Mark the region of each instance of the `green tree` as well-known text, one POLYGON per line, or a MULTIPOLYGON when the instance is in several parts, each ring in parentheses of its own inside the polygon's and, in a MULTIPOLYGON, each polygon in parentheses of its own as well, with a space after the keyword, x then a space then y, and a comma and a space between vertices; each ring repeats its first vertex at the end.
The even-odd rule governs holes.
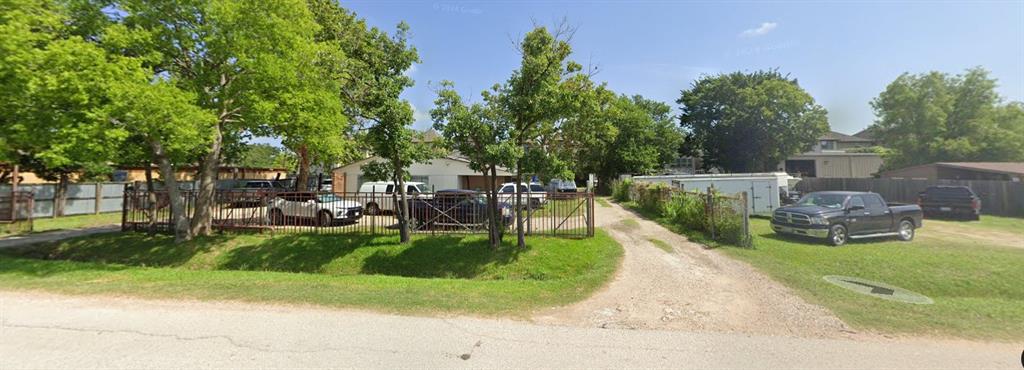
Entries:
POLYGON ((0 136, 19 145, 10 149, 26 160, 39 163, 40 168, 62 172, 119 162, 126 157, 139 160, 139 148, 124 148, 133 144, 125 139, 139 139, 159 164, 169 192, 177 240, 187 240, 190 236, 183 205, 175 183, 175 164, 203 154, 204 144, 209 142, 209 128, 216 118, 194 106, 195 95, 176 87, 172 76, 155 77, 144 65, 149 59, 133 53, 114 52, 101 46, 114 46, 136 36, 125 28, 95 29, 104 22, 84 22, 72 17, 87 12, 83 2, 68 3, 43 0, 4 4, 3 15, 7 16, 1 26, 5 62, 0 69, 4 97, 3 116, 8 120, 0 130, 0 136), (100 33, 109 44, 101 45, 95 41, 100 33))
POLYGON ((601 191, 608 191, 611 180, 622 174, 652 174, 674 160, 678 154, 683 141, 683 135, 677 126, 670 107, 664 103, 646 99, 639 95, 630 97, 624 96, 613 97, 596 118, 608 123, 611 128, 601 131, 604 135, 599 136, 595 143, 586 146, 576 160, 582 173, 595 173, 599 180, 598 184, 601 191))
POLYGON ((260 143, 262 144, 250 144, 245 146, 234 163, 239 166, 245 167, 264 168, 295 168, 297 162, 295 156, 292 152, 270 144, 260 143))
POLYGON ((199 165, 197 197, 190 230, 193 235, 210 234, 216 174, 223 158, 225 144, 240 142, 241 137, 250 133, 280 137, 291 147, 311 142, 310 138, 322 138, 325 131, 344 132, 332 128, 346 123, 339 97, 340 86, 335 79, 325 77, 328 65, 337 62, 338 53, 313 39, 318 27, 306 3, 300 0, 229 0, 183 1, 129 0, 117 1, 95 0, 119 11, 118 16, 108 18, 112 24, 94 38, 116 53, 143 56, 151 76, 163 78, 195 97, 193 104, 217 117, 205 152, 197 161, 199 165), (122 37, 107 37, 112 34, 122 37))
MULTIPOLYGON (((59 180, 56 197, 63 198, 71 173, 100 174, 110 173, 109 159, 115 157, 118 148, 127 135, 126 131, 103 126, 103 117, 95 111, 109 100, 105 88, 106 84, 118 79, 132 67, 119 60, 108 61, 104 52, 82 38, 73 35, 66 8, 55 2, 37 0, 0 3, 0 108, 0 141, 4 142, 0 150, 0 157, 49 180, 59 180)), ((58 201, 55 214, 63 214, 58 201)))
POLYGON ((321 27, 316 36, 317 40, 329 46, 329 50, 348 57, 343 59, 344 63, 328 65, 329 75, 343 87, 338 98, 345 104, 347 116, 367 125, 365 137, 368 148, 382 160, 372 162, 363 167, 368 179, 393 181, 398 189, 398 216, 401 243, 409 242, 409 211, 405 184, 408 167, 414 163, 426 161, 433 155, 430 147, 417 137, 410 127, 414 120, 411 104, 400 99, 400 94, 407 88, 413 85, 413 80, 403 73, 419 60, 417 50, 408 44, 408 26, 401 22, 394 35, 390 35, 376 28, 369 28, 353 14, 340 7, 334 0, 309 0, 308 4, 321 27))
POLYGON ((682 111, 680 122, 687 135, 686 147, 691 154, 700 154, 705 168, 715 167, 728 172, 754 172, 774 170, 778 164, 788 156, 809 150, 821 135, 829 129, 826 110, 816 103, 813 98, 800 87, 795 80, 774 70, 749 73, 736 72, 703 77, 694 83, 690 89, 684 91, 677 101, 682 111))
MULTIPOLYGON (((540 174, 546 177, 568 178, 572 176, 570 164, 550 149, 566 139, 559 130, 562 123, 574 116, 587 103, 583 92, 593 88, 588 75, 582 73, 582 66, 568 59, 571 52, 571 46, 568 40, 574 31, 563 22, 553 33, 544 27, 537 27, 527 34, 517 46, 521 57, 520 66, 505 83, 495 89, 494 99, 497 111, 509 122, 509 139, 515 147, 504 165, 515 170, 517 184, 523 183, 524 174, 540 174)), ((521 248, 525 247, 522 189, 516 185, 514 208, 516 213, 517 245, 521 248)))
POLYGON ((481 173, 485 179, 489 237, 490 247, 495 250, 500 245, 505 227, 499 205, 497 190, 497 170, 515 156, 518 151, 516 146, 509 139, 510 124, 498 110, 493 91, 484 91, 482 95, 484 103, 467 104, 455 90, 454 84, 449 81, 442 81, 434 107, 431 111, 435 129, 439 131, 444 139, 443 143, 447 150, 456 151, 468 159, 470 168, 481 173))
POLYGON ((915 75, 905 73, 892 82, 871 104, 878 118, 872 128, 876 136, 891 152, 885 159, 885 167, 890 169, 941 161, 1024 161, 1024 123, 1020 103, 1001 104, 1001 99, 995 90, 996 80, 989 77, 988 72, 979 67, 967 70, 964 74, 955 76, 938 72, 915 75))

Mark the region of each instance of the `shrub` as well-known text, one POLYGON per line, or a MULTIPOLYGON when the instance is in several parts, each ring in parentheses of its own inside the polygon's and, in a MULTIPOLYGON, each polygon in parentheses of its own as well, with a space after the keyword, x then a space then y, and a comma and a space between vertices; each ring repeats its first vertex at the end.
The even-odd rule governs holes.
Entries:
POLYGON ((630 201, 630 194, 633 181, 629 179, 619 181, 615 182, 612 186, 612 199, 617 202, 626 202, 630 201))
POLYGON ((733 198, 714 194, 714 214, 708 214, 707 195, 702 193, 681 191, 659 184, 630 183, 625 186, 619 185, 615 193, 627 199, 632 199, 640 210, 653 214, 666 222, 676 225, 685 230, 701 232, 710 237, 710 231, 714 228, 714 240, 726 244, 747 246, 749 239, 744 229, 743 211, 735 208, 743 207, 733 198))

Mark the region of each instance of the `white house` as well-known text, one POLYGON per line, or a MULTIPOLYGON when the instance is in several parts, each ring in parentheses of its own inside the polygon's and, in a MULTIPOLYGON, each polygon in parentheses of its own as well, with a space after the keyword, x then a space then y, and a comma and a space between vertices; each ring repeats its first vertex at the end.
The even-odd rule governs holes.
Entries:
MULTIPOLYGON (((450 155, 445 157, 433 159, 427 163, 416 163, 409 167, 410 181, 425 183, 424 190, 429 191, 452 189, 484 190, 486 186, 486 180, 482 173, 474 171, 469 168, 469 160, 455 155, 450 155)), ((334 168, 331 172, 334 190, 340 192, 357 192, 361 184, 368 181, 363 175, 362 166, 375 160, 381 160, 377 157, 372 157, 334 168)), ((496 173, 499 177, 498 183, 514 181, 514 174, 500 167, 496 173)))

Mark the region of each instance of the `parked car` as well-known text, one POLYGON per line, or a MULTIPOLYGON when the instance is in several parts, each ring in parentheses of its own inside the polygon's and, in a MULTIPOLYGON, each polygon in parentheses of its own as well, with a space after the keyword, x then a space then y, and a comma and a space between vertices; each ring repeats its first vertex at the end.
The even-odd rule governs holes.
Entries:
MULTIPOLYGON (((436 227, 459 227, 482 228, 486 227, 488 220, 486 198, 484 194, 473 190, 450 189, 437 191, 432 198, 417 198, 410 202, 410 214, 414 220, 413 225, 421 229, 436 227)), ((510 225, 512 221, 512 213, 508 204, 500 203, 503 225, 510 225)))
POLYGON ((575 182, 571 179, 567 180, 561 179, 552 179, 548 185, 548 190, 551 192, 577 192, 578 190, 575 182))
MULTIPOLYGON (((359 189, 360 193, 365 194, 366 214, 375 215, 384 212, 392 212, 396 209, 393 195, 395 192, 395 186, 393 182, 367 182, 362 184, 359 189)), ((429 194, 423 192, 424 183, 420 182, 406 182, 406 187, 407 197, 411 199, 420 198, 430 198, 429 194)))
POLYGON ((283 193, 273 198, 268 206, 268 215, 270 223, 276 225, 282 225, 292 221, 311 221, 320 226, 329 226, 341 223, 356 223, 363 215, 363 208, 361 204, 355 201, 343 199, 333 194, 321 194, 309 192, 298 192, 294 193, 283 193))
MULTIPOLYGON (((522 201, 524 205, 530 208, 538 208, 547 203, 547 192, 543 185, 539 183, 530 183, 529 185, 520 183, 520 187, 522 195, 522 201)), ((500 200, 511 205, 515 205, 516 196, 514 183, 503 183, 498 191, 500 200)))
POLYGON ((974 220, 980 220, 981 200, 968 186, 930 186, 918 194, 918 205, 921 207, 925 217, 953 217, 964 218, 974 220))
POLYGON ((224 193, 221 203, 226 203, 230 207, 262 207, 267 198, 272 196, 277 193, 291 191, 280 182, 268 180, 246 180, 241 182, 230 192, 224 193))
POLYGON ((795 235, 824 239, 830 244, 836 246, 842 245, 852 238, 895 236, 904 241, 912 241, 916 229, 922 227, 923 212, 919 206, 892 203, 888 205, 879 194, 867 192, 850 192, 829 191, 809 193, 792 205, 779 208, 772 214, 771 227, 776 233, 795 235))

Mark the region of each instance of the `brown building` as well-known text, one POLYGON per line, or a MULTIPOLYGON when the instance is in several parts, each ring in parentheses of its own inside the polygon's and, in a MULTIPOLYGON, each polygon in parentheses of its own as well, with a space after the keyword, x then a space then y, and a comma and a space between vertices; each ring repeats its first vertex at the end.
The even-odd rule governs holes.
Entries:
POLYGON ((879 173, 880 177, 898 179, 918 179, 935 180, 939 179, 956 180, 995 180, 1021 182, 1024 177, 1024 162, 938 162, 935 163, 908 167, 879 173))

